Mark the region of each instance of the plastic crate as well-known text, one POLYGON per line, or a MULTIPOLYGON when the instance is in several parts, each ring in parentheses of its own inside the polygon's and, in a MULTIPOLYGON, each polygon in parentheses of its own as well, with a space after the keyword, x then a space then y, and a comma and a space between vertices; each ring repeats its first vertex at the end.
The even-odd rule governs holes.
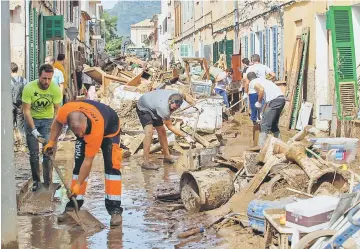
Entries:
POLYGON ((287 197, 279 200, 273 201, 257 200, 253 200, 249 203, 247 211, 247 215, 249 220, 249 224, 253 230, 264 232, 265 230, 265 218, 263 212, 264 210, 269 209, 284 209, 285 211, 285 206, 288 204, 295 202, 293 198, 294 197, 287 197))
POLYGON ((211 91, 212 83, 211 81, 192 81, 192 90, 194 94, 198 95, 209 96, 211 95, 211 91))

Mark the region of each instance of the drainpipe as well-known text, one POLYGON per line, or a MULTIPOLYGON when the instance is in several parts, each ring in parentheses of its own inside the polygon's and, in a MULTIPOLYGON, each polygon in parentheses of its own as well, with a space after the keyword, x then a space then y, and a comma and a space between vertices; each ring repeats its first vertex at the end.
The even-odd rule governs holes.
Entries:
POLYGON ((239 29, 238 25, 239 21, 238 8, 238 0, 234 0, 234 35, 235 33, 234 40, 234 45, 233 52, 234 54, 238 54, 239 52, 238 46, 239 42, 238 35, 239 29))
POLYGON ((30 46, 29 42, 30 24, 30 12, 31 0, 25 0, 25 14, 26 20, 25 29, 26 47, 25 51, 26 61, 25 65, 26 71, 26 78, 29 82, 30 80, 30 46))

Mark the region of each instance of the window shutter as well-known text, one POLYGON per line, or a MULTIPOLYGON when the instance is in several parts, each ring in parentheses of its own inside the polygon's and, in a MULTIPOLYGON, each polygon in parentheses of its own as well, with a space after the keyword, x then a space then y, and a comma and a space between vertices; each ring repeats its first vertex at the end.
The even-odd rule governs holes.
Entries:
POLYGON ((250 58, 254 53, 255 55, 255 34, 253 33, 251 33, 250 40, 250 58))
POLYGON ((335 83, 337 102, 337 115, 340 120, 350 120, 354 118, 356 114, 356 110, 358 106, 357 85, 357 80, 354 47, 354 40, 352 20, 352 12, 350 6, 330 6, 329 23, 331 28, 333 57, 335 77, 335 83))
POLYGON ((272 29, 273 32, 272 33, 273 51, 273 71, 278 79, 278 28, 277 26, 273 26, 272 29))
POLYGON ((260 62, 263 63, 264 63, 264 44, 263 33, 261 30, 259 33, 259 48, 260 62))
POLYGON ((248 36, 245 36, 244 41, 244 50, 245 52, 244 57, 247 58, 249 57, 249 53, 248 40, 248 36))
POLYGON ((52 40, 63 40, 64 38, 64 18, 62 15, 58 15, 56 16, 44 16, 44 36, 45 41, 52 40))
POLYGON ((271 52, 270 37, 270 28, 266 28, 266 39, 265 43, 266 41, 265 48, 266 48, 265 51, 266 54, 265 59, 265 63, 269 68, 270 66, 270 56, 271 52))
POLYGON ((233 40, 226 40, 226 52, 225 50, 226 55, 226 59, 227 67, 230 68, 231 68, 231 60, 233 53, 233 42, 234 44, 233 40))
POLYGON ((219 55, 218 54, 219 50, 218 52, 218 42, 214 42, 216 43, 213 43, 213 63, 215 64, 218 60, 219 55))
POLYGON ((46 43, 44 35, 44 30, 43 23, 44 21, 43 16, 44 15, 40 14, 39 37, 39 58, 40 64, 44 63, 45 59, 46 47, 46 43))
POLYGON ((29 42, 30 43, 29 50, 29 56, 30 66, 29 64, 30 70, 30 78, 29 80, 31 81, 35 79, 34 68, 34 31, 33 24, 34 26, 34 12, 32 11, 30 11, 30 25, 29 42))
POLYGON ((38 14, 36 9, 34 7, 34 37, 35 35, 34 44, 34 61, 35 65, 34 69, 36 77, 38 75, 39 59, 39 39, 39 31, 38 18, 38 14))

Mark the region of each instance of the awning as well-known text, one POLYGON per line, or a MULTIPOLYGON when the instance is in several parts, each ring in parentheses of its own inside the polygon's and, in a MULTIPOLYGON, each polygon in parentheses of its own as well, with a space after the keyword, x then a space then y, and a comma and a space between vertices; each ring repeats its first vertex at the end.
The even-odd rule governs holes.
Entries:
POLYGON ((82 17, 84 17, 86 21, 87 19, 88 21, 92 19, 91 18, 89 14, 85 11, 81 11, 82 17))

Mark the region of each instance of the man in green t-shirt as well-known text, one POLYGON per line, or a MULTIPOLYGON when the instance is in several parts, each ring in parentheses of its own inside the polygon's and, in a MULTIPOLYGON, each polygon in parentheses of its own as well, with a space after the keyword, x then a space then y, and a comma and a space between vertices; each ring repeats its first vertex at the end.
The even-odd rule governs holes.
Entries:
MULTIPOLYGON (((25 120, 26 139, 30 154, 30 162, 33 180, 33 185, 32 190, 35 191, 39 188, 40 184, 39 155, 39 144, 38 139, 43 138, 47 141, 50 133, 50 129, 53 119, 56 115, 62 101, 62 94, 59 86, 52 81, 54 70, 52 66, 48 64, 43 64, 39 69, 39 79, 29 82, 24 88, 22 95, 23 109, 25 120)), ((43 170, 44 186, 47 187, 51 184, 52 178, 52 170, 49 157, 45 155, 43 157, 43 170)))

